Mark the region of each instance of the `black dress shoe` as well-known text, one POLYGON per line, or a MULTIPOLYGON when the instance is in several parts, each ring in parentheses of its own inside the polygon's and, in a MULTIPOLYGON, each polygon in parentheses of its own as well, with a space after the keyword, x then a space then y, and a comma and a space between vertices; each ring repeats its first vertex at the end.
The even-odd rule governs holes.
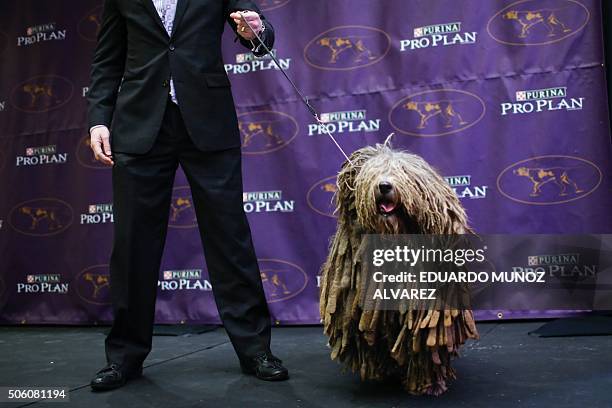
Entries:
POLYGON ((270 353, 262 353, 245 363, 241 363, 242 370, 245 374, 254 375, 261 380, 270 381, 281 381, 289 378, 288 370, 282 365, 282 361, 270 353))
POLYGON ((93 391, 107 391, 121 387, 126 384, 128 380, 136 378, 142 375, 142 367, 135 371, 129 372, 123 370, 118 364, 112 363, 97 372, 95 377, 91 380, 90 385, 93 391))

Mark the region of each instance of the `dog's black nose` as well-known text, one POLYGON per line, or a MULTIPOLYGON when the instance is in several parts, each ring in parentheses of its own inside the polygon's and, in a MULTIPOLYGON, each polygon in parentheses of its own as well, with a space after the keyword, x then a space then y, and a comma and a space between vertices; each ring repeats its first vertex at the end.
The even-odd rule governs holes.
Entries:
POLYGON ((390 192, 393 188, 392 184, 386 181, 382 181, 384 182, 379 183, 379 189, 381 193, 382 194, 384 195, 390 192))

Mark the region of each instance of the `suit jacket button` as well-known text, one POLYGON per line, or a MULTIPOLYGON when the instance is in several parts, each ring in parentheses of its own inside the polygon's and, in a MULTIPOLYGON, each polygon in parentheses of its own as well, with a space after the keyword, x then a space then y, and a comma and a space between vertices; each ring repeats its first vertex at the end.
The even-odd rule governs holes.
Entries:
POLYGON ((174 44, 170 44, 169 46, 169 50, 172 51, 176 50, 175 49, 175 45, 174 44))
POLYGON ((169 81, 168 80, 164 80, 162 83, 162 87, 168 87, 169 83, 169 81))

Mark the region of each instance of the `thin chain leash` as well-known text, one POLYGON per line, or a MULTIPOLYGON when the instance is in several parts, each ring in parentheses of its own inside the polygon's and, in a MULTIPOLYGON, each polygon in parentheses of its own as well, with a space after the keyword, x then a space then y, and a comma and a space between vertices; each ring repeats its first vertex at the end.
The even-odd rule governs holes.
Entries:
POLYGON ((255 36, 259 43, 263 46, 267 53, 273 60, 276 63, 277 67, 291 85, 296 93, 314 118, 321 127, 326 135, 327 135, 350 164, 353 165, 353 163, 349 157, 328 129, 325 122, 322 121, 318 113, 310 103, 307 97, 302 93, 294 82, 289 76, 286 71, 282 68, 281 64, 276 57, 249 23, 244 16, 244 12, 240 12, 241 19, 249 28, 255 36))

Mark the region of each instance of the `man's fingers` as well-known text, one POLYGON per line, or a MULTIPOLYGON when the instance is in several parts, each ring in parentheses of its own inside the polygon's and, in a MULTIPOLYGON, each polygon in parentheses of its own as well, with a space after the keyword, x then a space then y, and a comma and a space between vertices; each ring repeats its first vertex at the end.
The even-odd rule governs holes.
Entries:
POLYGON ((246 39, 251 39, 255 38, 255 33, 260 32, 262 28, 262 23, 260 17, 258 13, 253 11, 242 11, 240 12, 234 12, 230 14, 230 18, 232 18, 237 27, 238 34, 246 39))
POLYGON ((237 25, 246 25, 243 20, 243 16, 245 20, 246 20, 252 25, 256 24, 257 25, 259 24, 260 18, 259 14, 255 12, 249 11, 240 13, 239 12, 231 13, 230 16, 234 21, 237 25))
POLYGON ((112 160, 109 158, 105 156, 100 156, 102 157, 98 160, 102 163, 109 166, 114 164, 112 160))
POLYGON ((103 151, 103 143, 101 139, 97 138, 92 138, 91 145, 92 151, 93 149, 95 159, 98 161, 108 165, 112 165, 113 163, 110 157, 107 156, 103 151))
POLYGON ((95 157, 96 157, 102 153, 101 147, 101 143, 100 139, 92 137, 90 145, 95 157))
POLYGON ((243 15, 247 20, 258 18, 259 14, 255 12, 251 11, 245 11, 243 12, 234 12, 230 14, 230 17, 234 19, 235 20, 241 20, 243 15))
POLYGON ((105 154, 105 155, 110 157, 112 155, 111 150, 109 139, 109 137, 104 137, 102 138, 103 150, 105 154))
POLYGON ((112 158, 112 153, 110 145, 109 138, 107 137, 103 137, 102 139, 104 156, 102 161, 106 164, 110 165, 114 164, 112 158))

